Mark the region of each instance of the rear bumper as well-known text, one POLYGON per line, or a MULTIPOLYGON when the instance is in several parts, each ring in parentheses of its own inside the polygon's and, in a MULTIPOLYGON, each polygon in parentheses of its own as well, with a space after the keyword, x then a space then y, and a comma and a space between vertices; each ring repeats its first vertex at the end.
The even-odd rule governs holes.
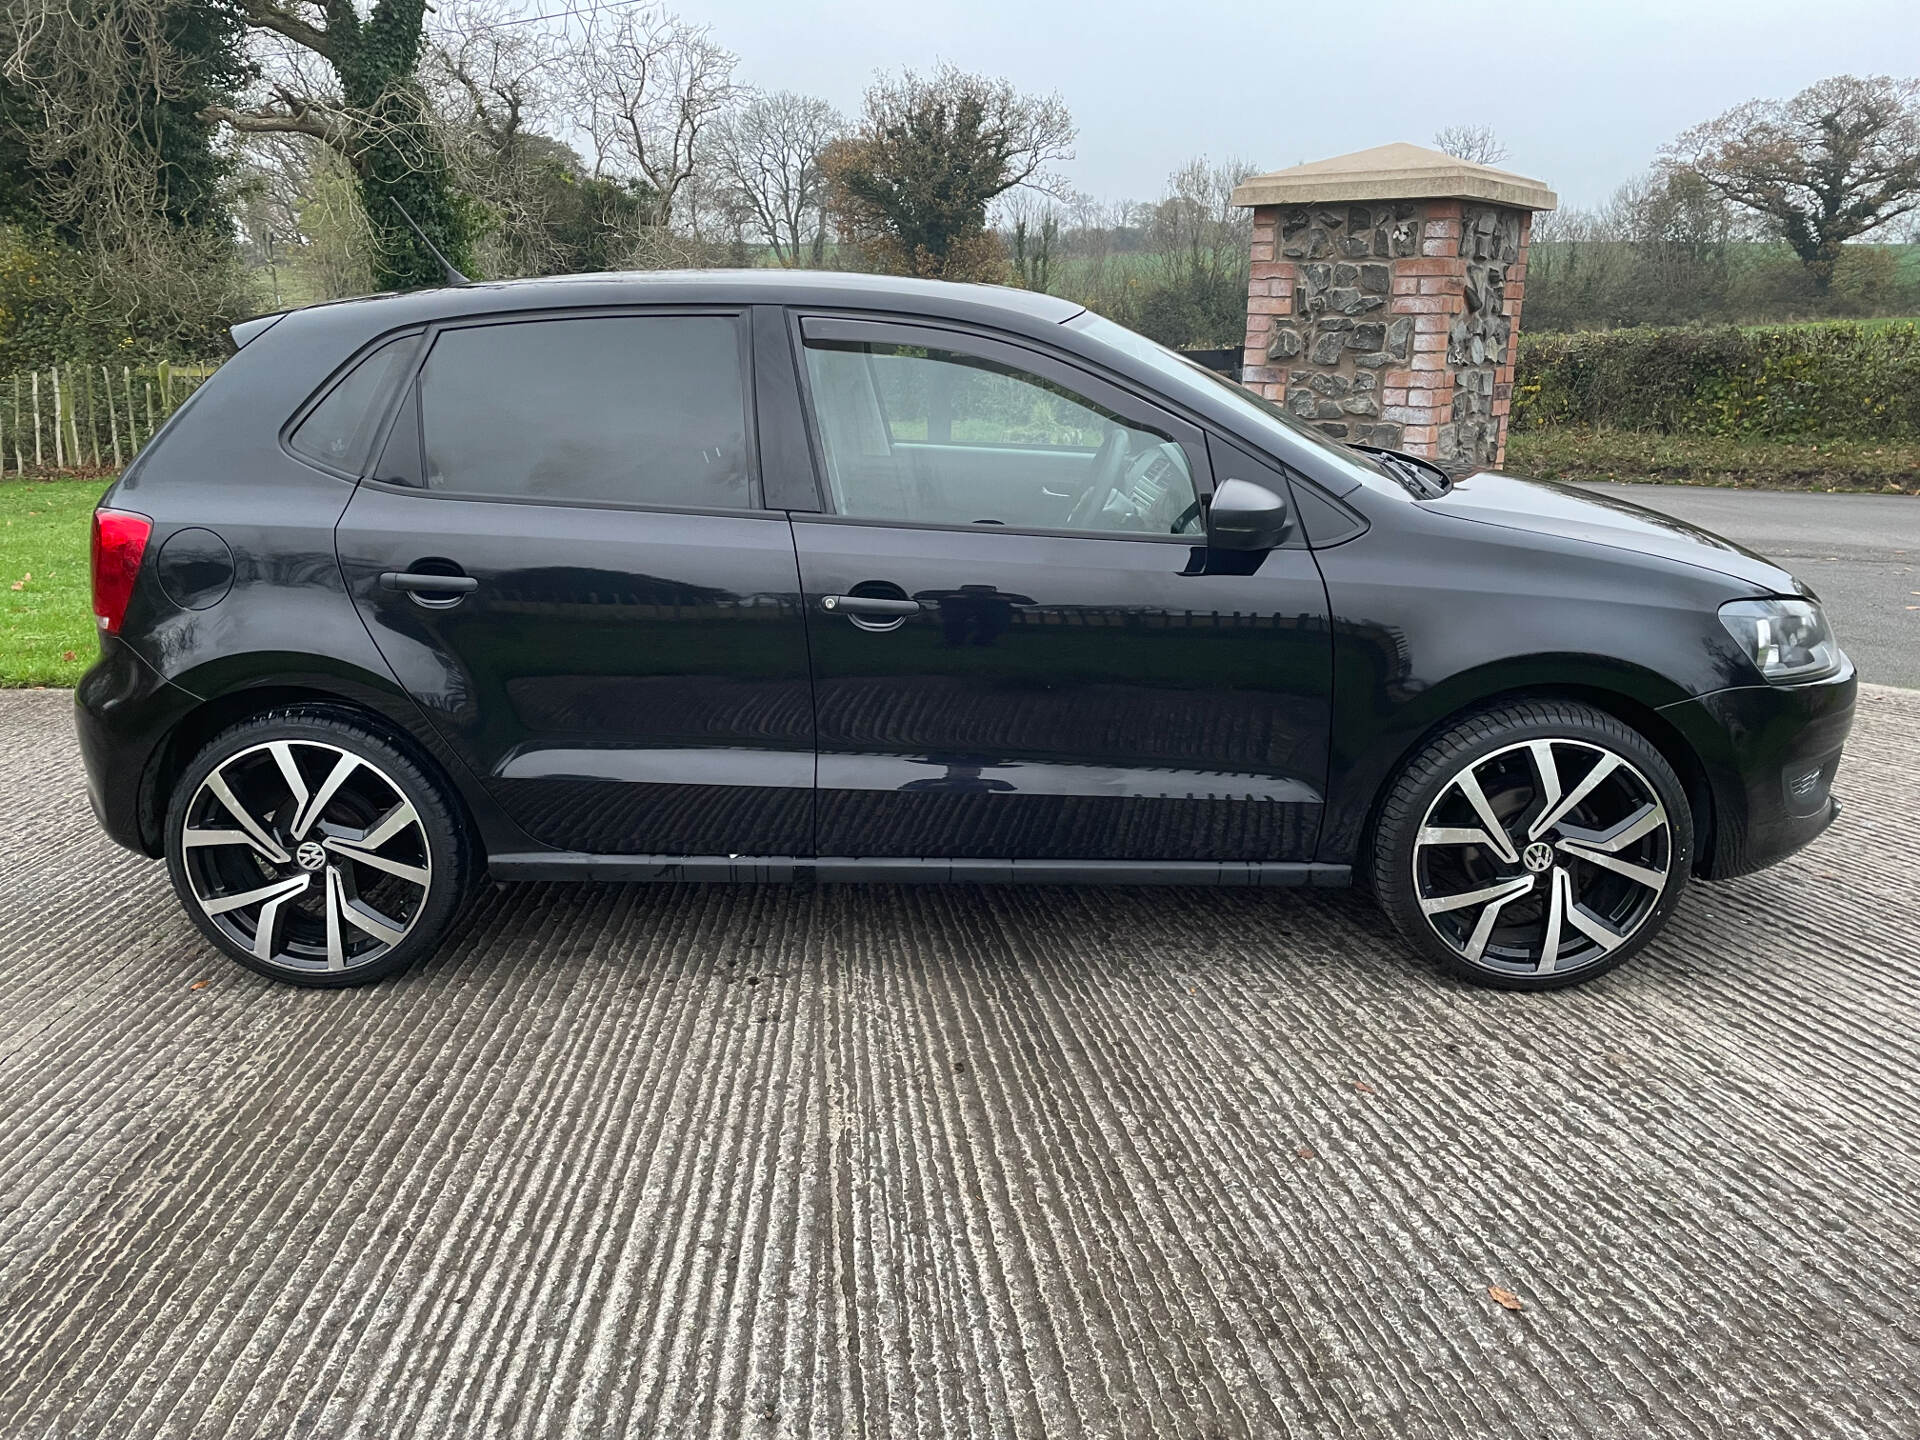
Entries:
POLYGON ((1723 879, 1756 871, 1801 849, 1829 826, 1839 809, 1830 792, 1854 715, 1858 678, 1849 660, 1838 676, 1800 686, 1766 685, 1728 689, 1664 707, 1660 713, 1675 725, 1700 757, 1712 790, 1713 822, 1710 836, 1702 837, 1695 872, 1706 879, 1723 879))
POLYGON ((75 721, 91 806, 102 828, 115 842, 151 857, 162 854, 162 840, 150 790, 156 769, 152 762, 177 722, 200 702, 188 692, 166 681, 120 639, 103 635, 101 659, 85 673, 75 693, 75 721))

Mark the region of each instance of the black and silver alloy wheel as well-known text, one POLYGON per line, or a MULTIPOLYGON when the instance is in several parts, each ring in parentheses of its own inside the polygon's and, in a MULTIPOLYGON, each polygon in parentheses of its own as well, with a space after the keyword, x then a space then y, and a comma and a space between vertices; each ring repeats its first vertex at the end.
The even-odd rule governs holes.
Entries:
POLYGON ((1547 738, 1510 746, 1464 765, 1433 801, 1414 840, 1413 880, 1421 911, 1437 936, 1471 964, 1542 977, 1591 965, 1628 941, 1652 913, 1666 887, 1671 865, 1671 833, 1666 808, 1644 776, 1620 755, 1589 741, 1547 738))
POLYGON ((1644 738, 1612 717, 1572 702, 1519 702, 1463 721, 1414 759, 1391 792, 1380 822, 1374 888, 1404 936, 1462 978, 1513 988, 1553 988, 1611 969, 1647 940, 1669 914, 1685 882, 1692 846, 1691 812, 1670 766, 1644 738))
POLYGON ((310 984, 339 986, 393 972, 436 942, 459 894, 458 876, 457 831, 437 790, 410 759, 380 740, 330 716, 292 713, 257 721, 215 741, 191 770, 169 815, 169 855, 175 883, 199 927, 250 968, 310 984))

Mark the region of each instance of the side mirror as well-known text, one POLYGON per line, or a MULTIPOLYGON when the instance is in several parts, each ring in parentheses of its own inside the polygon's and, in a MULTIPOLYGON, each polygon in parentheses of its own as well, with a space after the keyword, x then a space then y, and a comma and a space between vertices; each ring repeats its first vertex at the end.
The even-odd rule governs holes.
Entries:
POLYGON ((1284 542, 1291 527, 1291 519, 1287 501, 1270 489, 1246 480, 1228 478, 1215 491, 1206 517, 1210 544, 1221 549, 1252 551, 1270 550, 1284 542))

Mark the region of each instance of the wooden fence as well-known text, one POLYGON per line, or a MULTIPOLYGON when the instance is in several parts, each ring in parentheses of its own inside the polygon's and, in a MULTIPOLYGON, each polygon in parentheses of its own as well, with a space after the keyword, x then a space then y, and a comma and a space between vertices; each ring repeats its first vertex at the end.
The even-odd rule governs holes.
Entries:
POLYGON ((77 362, 0 376, 0 476, 118 470, 134 457, 172 413, 217 367, 217 360, 132 366, 77 362))

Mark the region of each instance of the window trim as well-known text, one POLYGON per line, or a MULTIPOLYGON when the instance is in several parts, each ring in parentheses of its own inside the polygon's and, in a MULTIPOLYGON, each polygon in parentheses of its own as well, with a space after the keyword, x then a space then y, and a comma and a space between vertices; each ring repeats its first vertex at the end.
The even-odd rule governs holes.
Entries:
POLYGON ((429 327, 413 325, 382 333, 362 344, 318 385, 281 426, 277 441, 284 454, 300 463, 329 476, 355 484, 367 473, 385 447, 393 420, 399 409, 398 398, 408 393, 424 351, 416 342, 414 354, 389 383, 388 393, 376 397, 374 408, 381 412, 373 428, 370 441, 354 468, 336 467, 293 446, 292 437, 306 421, 365 360, 390 343, 408 339, 418 342, 429 327))
POLYGON ((846 344, 888 344, 953 351, 1034 374, 1095 402, 1123 420, 1166 434, 1185 454, 1203 515, 1214 488, 1205 429, 1077 361, 1006 334, 929 318, 795 308, 789 311, 796 376, 822 510, 805 518, 844 524, 976 534, 1019 534, 1051 537, 1180 544, 1189 548, 1207 545, 1207 535, 1165 535, 1137 532, 931 521, 846 515, 834 509, 816 403, 805 352, 809 340, 846 344))
POLYGON ((391 493, 446 500, 649 513, 759 517, 785 514, 766 507, 758 424, 757 379, 750 310, 748 305, 682 305, 554 307, 450 317, 421 326, 425 337, 401 386, 406 403, 413 404, 421 453, 414 463, 419 485, 398 484, 378 479, 371 473, 391 439, 402 406, 393 406, 375 446, 363 464, 359 482, 391 493), (425 425, 419 379, 439 335, 449 331, 557 321, 632 318, 696 318, 726 318, 734 323, 742 384, 742 418, 746 443, 748 505, 741 507, 675 505, 650 502, 510 494, 429 488, 425 483, 425 425))

